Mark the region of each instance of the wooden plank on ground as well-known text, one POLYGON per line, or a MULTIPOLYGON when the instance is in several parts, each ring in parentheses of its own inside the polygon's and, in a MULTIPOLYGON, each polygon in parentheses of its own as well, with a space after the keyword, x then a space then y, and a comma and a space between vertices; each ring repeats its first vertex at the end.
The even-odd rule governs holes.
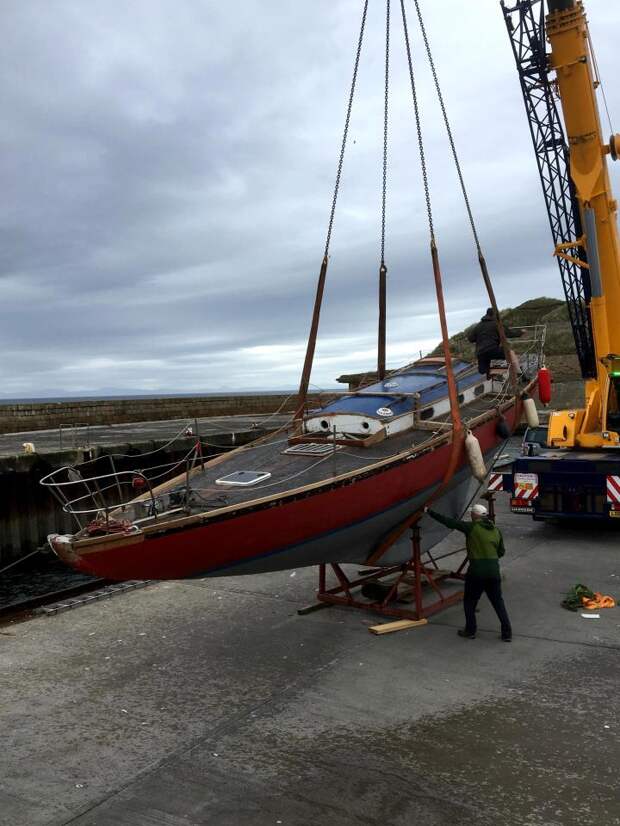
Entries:
POLYGON ((375 635, 382 635, 425 625, 429 622, 426 618, 419 620, 402 620, 388 623, 384 623, 374 626, 370 626, 368 630, 375 635))

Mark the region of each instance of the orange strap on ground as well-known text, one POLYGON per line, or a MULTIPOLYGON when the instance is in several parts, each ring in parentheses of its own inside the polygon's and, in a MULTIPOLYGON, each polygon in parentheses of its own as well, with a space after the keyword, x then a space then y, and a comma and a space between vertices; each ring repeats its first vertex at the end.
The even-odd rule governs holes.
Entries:
POLYGON ((616 604, 615 600, 610 596, 595 592, 593 598, 582 597, 582 606, 587 609, 615 608, 616 604))

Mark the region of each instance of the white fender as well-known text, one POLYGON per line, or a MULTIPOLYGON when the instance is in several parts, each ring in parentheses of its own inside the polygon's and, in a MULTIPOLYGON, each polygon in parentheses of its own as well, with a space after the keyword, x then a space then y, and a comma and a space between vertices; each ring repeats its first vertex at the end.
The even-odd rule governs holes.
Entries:
POLYGON ((530 427, 538 427, 540 423, 539 417, 535 402, 532 398, 526 398, 523 403, 524 409, 524 413, 527 424, 530 427))
POLYGON ((465 441, 465 447, 472 473, 475 478, 482 482, 486 478, 487 472, 481 448, 478 439, 474 436, 472 432, 468 432, 465 441))

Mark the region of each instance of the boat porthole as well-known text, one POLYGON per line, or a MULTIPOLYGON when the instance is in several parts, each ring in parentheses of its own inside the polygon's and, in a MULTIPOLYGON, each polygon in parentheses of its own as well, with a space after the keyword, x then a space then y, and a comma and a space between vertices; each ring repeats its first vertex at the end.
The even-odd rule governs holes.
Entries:
POLYGON ((328 420, 322 420, 320 424, 321 428, 325 430, 328 430, 329 428, 329 423, 326 421, 328 420))
POLYGON ((362 425, 363 428, 367 430, 370 428, 368 427, 370 427, 368 422, 363 422, 362 425))

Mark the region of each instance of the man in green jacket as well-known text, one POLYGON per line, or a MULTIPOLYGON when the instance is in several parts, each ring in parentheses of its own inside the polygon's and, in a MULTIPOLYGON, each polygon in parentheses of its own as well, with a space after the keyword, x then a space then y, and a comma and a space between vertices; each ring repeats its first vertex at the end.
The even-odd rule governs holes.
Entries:
POLYGON ((451 529, 461 531, 466 537, 466 546, 469 565, 465 580, 464 598, 465 628, 458 631, 459 636, 470 639, 475 639, 477 628, 475 612, 481 595, 486 593, 500 621, 501 627, 501 639, 506 642, 512 641, 512 629, 502 595, 499 559, 504 556, 505 550, 502 534, 489 518, 487 508, 480 504, 475 504, 471 511, 471 522, 466 522, 450 518, 427 508, 424 509, 432 518, 451 529))

